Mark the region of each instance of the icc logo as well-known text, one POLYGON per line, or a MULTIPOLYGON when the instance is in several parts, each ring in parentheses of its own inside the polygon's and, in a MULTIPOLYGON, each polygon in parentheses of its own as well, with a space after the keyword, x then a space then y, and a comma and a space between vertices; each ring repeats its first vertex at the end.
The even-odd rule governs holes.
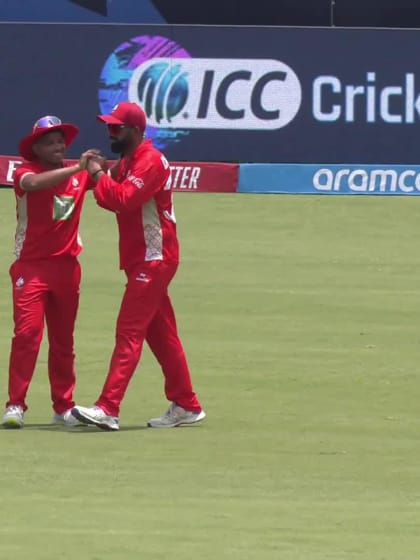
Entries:
MULTIPOLYGON (((182 47, 167 37, 142 35, 132 38, 116 47, 105 62, 101 72, 99 84, 98 95, 100 110, 102 114, 109 114, 115 106, 124 101, 133 101, 128 94, 133 74, 139 66, 157 57, 188 59, 191 55, 182 47)), ((183 76, 178 82, 174 75, 176 70, 168 69, 166 65, 157 64, 157 68, 152 68, 145 74, 136 92, 136 102, 142 106, 148 118, 148 123, 146 133, 148 137, 152 139, 157 148, 162 149, 173 143, 178 142, 180 138, 189 134, 188 130, 176 130, 165 127, 160 123, 169 121, 177 112, 182 110, 182 105, 188 95, 188 84, 183 76)))
POLYGON ((144 109, 152 126, 183 129, 224 129, 269 130, 282 128, 293 120, 301 105, 302 94, 300 82, 293 70, 281 61, 269 59, 203 59, 195 58, 183 59, 161 58, 148 61, 138 66, 131 76, 128 89, 128 100, 140 104, 144 109))
POLYGON ((189 134, 192 129, 273 130, 287 126, 296 116, 302 103, 302 89, 299 79, 293 69, 281 61, 273 59, 231 59, 193 58, 183 47, 162 36, 138 36, 120 45, 108 58, 102 70, 100 79, 99 100, 101 113, 109 113, 116 104, 126 100, 139 104, 144 109, 148 119, 147 134, 159 149, 189 134))
POLYGON ((188 88, 187 73, 182 71, 182 64, 173 64, 170 59, 166 61, 161 61, 154 63, 150 66, 139 76, 138 81, 135 85, 137 89, 138 101, 145 111, 148 118, 152 117, 156 124, 163 122, 170 123, 172 118, 179 113, 184 107, 188 97, 188 88))

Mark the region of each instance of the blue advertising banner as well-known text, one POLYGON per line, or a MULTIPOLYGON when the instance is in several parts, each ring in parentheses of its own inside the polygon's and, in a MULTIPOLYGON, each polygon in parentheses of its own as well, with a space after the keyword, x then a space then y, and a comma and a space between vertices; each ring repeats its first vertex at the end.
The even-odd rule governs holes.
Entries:
POLYGON ((402 166, 346 165, 281 164, 240 164, 238 191, 242 193, 289 194, 327 194, 364 195, 420 195, 420 166, 402 166))
POLYGON ((304 28, 70 24, 0 24, 0 68, 2 100, 0 153, 16 153, 19 139, 26 134, 38 116, 55 114, 78 125, 82 132, 68 154, 74 158, 86 147, 94 146, 109 154, 106 129, 95 120, 95 114, 109 112, 119 101, 128 100, 139 103, 146 109, 149 125, 146 132, 171 160, 238 162, 310 163, 415 164, 419 161, 420 87, 420 30, 385 30, 304 28))

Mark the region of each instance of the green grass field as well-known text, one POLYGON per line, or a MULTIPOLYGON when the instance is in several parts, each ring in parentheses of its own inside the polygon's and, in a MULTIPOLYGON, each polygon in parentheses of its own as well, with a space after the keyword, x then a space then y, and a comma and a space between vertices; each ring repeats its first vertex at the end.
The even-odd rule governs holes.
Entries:
MULTIPOLYGON (((171 430, 145 430, 145 420, 166 410, 160 370, 147 349, 122 407, 120 433, 107 433, 91 429, 67 431, 49 426, 51 411, 46 371, 46 351, 43 347, 29 395, 25 430, 0 432, 0 558, 20 560, 163 560, 168 558, 194 560, 417 560, 420 556, 420 248, 418 244, 420 204, 419 198, 176 194, 176 206, 183 261, 171 290, 192 372, 195 386, 209 417, 202 425, 171 430)), ((84 274, 76 341, 78 376, 76 396, 78 403, 90 406, 100 391, 113 345, 114 325, 125 279, 117 269, 116 227, 113 216, 97 208, 88 196, 81 227, 85 245, 82 261, 84 274)), ((8 267, 11 260, 14 228, 14 202, 9 189, 0 191, 0 346, 1 394, 6 398, 8 350, 12 326, 8 267)))

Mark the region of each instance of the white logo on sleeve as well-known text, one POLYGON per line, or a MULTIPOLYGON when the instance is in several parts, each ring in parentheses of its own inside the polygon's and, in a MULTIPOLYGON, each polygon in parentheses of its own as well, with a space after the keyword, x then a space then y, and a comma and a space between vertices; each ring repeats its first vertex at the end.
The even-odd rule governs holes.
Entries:
POLYGON ((25 283, 24 279, 21 275, 20 277, 18 277, 15 283, 15 285, 17 288, 21 288, 25 283))
POLYGON ((127 176, 127 180, 131 182, 136 188, 141 189, 142 189, 144 185, 144 181, 140 178, 136 177, 136 176, 129 172, 129 173, 127 176))
POLYGON ((146 273, 143 272, 140 272, 135 279, 136 280, 141 282, 148 283, 152 280, 151 279, 146 273))

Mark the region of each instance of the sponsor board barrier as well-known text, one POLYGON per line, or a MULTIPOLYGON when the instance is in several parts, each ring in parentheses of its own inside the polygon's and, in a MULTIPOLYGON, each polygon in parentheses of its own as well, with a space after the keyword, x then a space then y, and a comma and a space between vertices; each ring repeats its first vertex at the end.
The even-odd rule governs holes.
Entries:
MULTIPOLYGON (((314 194, 369 195, 420 195, 420 166, 386 165, 363 165, 295 164, 236 164, 205 162, 170 162, 173 180, 173 191, 178 192, 251 193, 272 194, 314 194)), ((18 166, 22 164, 22 158, 13 156, 0 156, 0 187, 11 187, 13 183, 13 175, 18 166)), ((70 163, 74 163, 78 160, 66 160, 70 163)))
MULTIPOLYGON (((172 171, 173 190, 177 192, 236 192, 238 181, 239 164, 199 162, 170 162, 170 166, 172 171)), ((22 164, 22 158, 11 156, 0 156, 0 187, 8 187, 12 186, 14 173, 17 167, 22 164)), ((66 160, 71 164, 76 163, 78 160, 66 160)), ((108 163, 112 164, 113 160, 108 163)))
POLYGON ((317 194, 372 195, 420 195, 420 166, 358 165, 288 164, 242 164, 240 168, 238 189, 239 193, 260 193, 317 194))

